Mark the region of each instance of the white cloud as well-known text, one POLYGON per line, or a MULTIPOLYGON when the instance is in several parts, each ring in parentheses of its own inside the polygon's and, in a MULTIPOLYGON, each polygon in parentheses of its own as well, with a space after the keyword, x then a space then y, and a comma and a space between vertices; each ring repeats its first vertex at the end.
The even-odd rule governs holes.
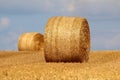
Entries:
POLYGON ((8 27, 9 27, 10 23, 10 19, 6 17, 2 18, 0 20, 0 30, 2 30, 8 27))
POLYGON ((74 6, 70 4, 69 6, 68 4, 68 11, 73 12, 75 8, 74 6))
POLYGON ((120 5, 120 0, 115 0, 117 1, 113 0, 10 0, 12 1, 6 0, 0 0, 0 13, 15 13, 19 14, 24 13, 22 14, 27 13, 34 13, 51 14, 49 13, 55 14, 55 13, 59 14, 63 13, 61 14, 71 14, 72 11, 73 13, 73 15, 82 16, 80 15, 87 16, 92 16, 93 18, 97 17, 95 18, 120 18, 119 13, 120 15, 120 9, 119 11, 120 5))
POLYGON ((10 22, 10 20, 6 17, 4 18, 2 18, 1 21, 1 25, 4 26, 9 26, 10 22))

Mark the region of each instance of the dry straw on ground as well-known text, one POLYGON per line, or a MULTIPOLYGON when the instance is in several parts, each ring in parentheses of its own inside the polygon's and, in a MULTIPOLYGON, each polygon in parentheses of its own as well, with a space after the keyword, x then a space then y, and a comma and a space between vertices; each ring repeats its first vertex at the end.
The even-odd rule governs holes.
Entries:
POLYGON ((21 51, 37 51, 42 49, 43 48, 43 44, 44 40, 43 39, 43 35, 39 33, 35 32, 30 32, 32 33, 25 33, 20 36, 18 43, 18 50, 21 51))
POLYGON ((81 62, 88 61, 89 57, 90 45, 90 32, 88 23, 86 19, 85 18, 73 17, 53 17, 48 20, 50 21, 48 21, 46 26, 44 39, 45 43, 45 49, 44 49, 46 61, 49 62, 55 62, 53 61, 58 62, 81 62))

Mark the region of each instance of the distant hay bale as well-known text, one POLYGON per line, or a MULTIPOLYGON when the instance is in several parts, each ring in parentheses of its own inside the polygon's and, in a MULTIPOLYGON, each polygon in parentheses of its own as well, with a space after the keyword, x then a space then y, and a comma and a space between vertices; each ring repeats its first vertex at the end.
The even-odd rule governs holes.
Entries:
POLYGON ((43 37, 43 35, 39 33, 35 32, 30 32, 32 33, 25 33, 20 36, 18 43, 18 50, 21 51, 38 51, 42 49, 44 45, 43 42, 44 42, 43 37))
POLYGON ((44 50, 45 58, 47 62, 81 62, 88 61, 89 57, 90 45, 90 32, 88 23, 86 19, 85 18, 73 17, 64 17, 60 16, 62 17, 53 17, 48 20, 45 30, 44 40, 45 42, 44 46, 44 50))

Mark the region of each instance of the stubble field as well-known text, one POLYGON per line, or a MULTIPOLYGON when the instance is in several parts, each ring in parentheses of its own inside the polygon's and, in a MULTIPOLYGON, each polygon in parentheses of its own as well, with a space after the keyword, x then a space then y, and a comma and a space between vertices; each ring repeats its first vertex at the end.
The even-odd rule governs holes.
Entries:
POLYGON ((27 52, 25 51, 20 52, 12 51, 0 51, 0 80, 120 80, 120 51, 111 51, 107 50, 109 51, 91 51, 90 53, 90 57, 89 62, 85 63, 46 63, 44 58, 44 54, 43 51, 36 52, 32 51, 27 52))

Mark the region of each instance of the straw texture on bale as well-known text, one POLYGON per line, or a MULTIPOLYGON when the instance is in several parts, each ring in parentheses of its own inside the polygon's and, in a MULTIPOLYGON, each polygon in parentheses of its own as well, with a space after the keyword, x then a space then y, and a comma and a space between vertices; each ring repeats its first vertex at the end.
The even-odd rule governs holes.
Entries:
POLYGON ((53 17, 49 19, 46 26, 45 31, 44 42, 45 40, 44 50, 45 58, 47 62, 84 62, 88 61, 89 57, 90 45, 90 32, 88 23, 86 19, 85 18, 73 17, 65 17, 59 16, 61 17, 53 17))
POLYGON ((44 44, 43 41, 44 43, 43 35, 39 33, 35 32, 30 32, 32 33, 25 33, 20 36, 18 43, 18 50, 21 51, 38 51, 42 49, 43 49, 44 44))

